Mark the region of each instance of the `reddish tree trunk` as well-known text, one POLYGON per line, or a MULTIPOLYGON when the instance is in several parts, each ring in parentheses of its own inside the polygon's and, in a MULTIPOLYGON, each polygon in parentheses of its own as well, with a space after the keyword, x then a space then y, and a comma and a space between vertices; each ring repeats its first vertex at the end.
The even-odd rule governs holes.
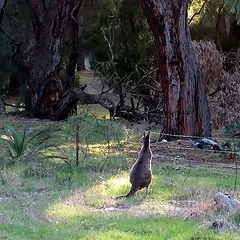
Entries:
POLYGON ((154 36, 156 49, 158 57, 160 76, 162 82, 164 97, 165 124, 164 128, 164 132, 170 134, 178 134, 200 136, 211 136, 210 119, 210 114, 206 95, 202 79, 193 50, 187 20, 187 10, 188 0, 176 0, 172 1, 166 0, 139 0, 143 11, 146 17, 151 30, 154 36))

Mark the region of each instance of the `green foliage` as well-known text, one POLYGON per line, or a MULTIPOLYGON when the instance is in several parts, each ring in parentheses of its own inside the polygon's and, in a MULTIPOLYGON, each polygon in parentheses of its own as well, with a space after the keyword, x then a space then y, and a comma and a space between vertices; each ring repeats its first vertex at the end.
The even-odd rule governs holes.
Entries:
POLYGON ((236 211, 232 213, 230 217, 232 218, 232 221, 240 226, 240 211, 238 208, 236 211))
MULTIPOLYGON (((220 217, 229 222, 229 226, 239 226, 239 213, 223 216, 223 212, 217 213, 214 205, 211 205, 213 195, 218 191, 231 193, 234 180, 234 169, 211 165, 207 167, 203 164, 188 165, 183 159, 170 162, 165 162, 154 159, 153 170, 153 180, 150 190, 149 196, 145 197, 142 189, 134 198, 116 200, 115 197, 126 193, 129 189, 129 168, 137 156, 141 144, 137 140, 135 145, 128 141, 128 145, 124 144, 131 133, 126 123, 119 121, 98 120, 84 116, 71 116, 66 123, 56 123, 57 127, 42 126, 44 122, 31 126, 31 130, 26 136, 30 152, 34 146, 47 139, 58 147, 49 147, 28 157, 27 161, 18 162, 0 170, 0 196, 1 200, 0 209, 1 215, 0 238, 19 239, 106 239, 204 239, 238 239, 238 233, 235 229, 231 232, 225 229, 221 234, 213 233, 208 227, 220 217), (62 153, 61 157, 69 155, 70 162, 74 157, 74 146, 75 142, 74 133, 77 123, 80 127, 80 139, 91 144, 89 154, 86 161, 77 169, 70 173, 64 158, 51 157, 62 153), (104 171, 97 171, 105 160, 108 141, 110 146, 106 155, 110 160, 104 171), (123 144, 124 148, 115 148, 119 141, 123 144), (192 216, 192 212, 197 214, 192 216)), ((15 131, 21 132, 25 125, 18 122, 15 126, 15 131)), ((239 182, 237 182, 236 195, 239 195, 239 182)), ((201 159, 209 153, 201 152, 201 159)), ((134 136, 139 139, 139 130, 134 136)), ((166 151, 161 153, 168 159, 166 151)), ((154 153, 158 148, 153 148, 154 153)), ((180 152, 175 152, 178 157, 180 152)))
POLYGON ((2 135, 1 138, 2 139, 7 142, 10 146, 10 150, 9 150, 12 157, 13 158, 19 157, 23 154, 25 150, 27 145, 26 138, 26 129, 25 129, 22 131, 16 131, 13 127, 9 126, 5 126, 4 129, 6 133, 6 135, 2 135))
POLYGON ((1 135, 1 139, 7 143, 10 147, 9 151, 12 158, 16 158, 22 156, 25 152, 27 148, 31 145, 31 149, 28 151, 32 154, 41 150, 47 147, 46 143, 49 138, 51 133, 51 129, 47 128, 39 131, 38 130, 34 130, 31 128, 24 128, 24 130, 16 130, 14 127, 10 126, 6 126, 4 127, 5 135, 1 135))
POLYGON ((107 144, 111 143, 120 145, 122 143, 126 142, 129 136, 129 132, 125 126, 123 125, 121 121, 117 121, 103 120, 95 119, 91 117, 83 116, 77 116, 75 115, 68 118, 67 123, 64 129, 64 132, 69 136, 73 136, 73 131, 76 127, 76 124, 79 124, 80 132, 80 142, 87 145, 92 144, 107 144))
POLYGON ((34 177, 40 178, 47 177, 48 175, 47 165, 46 162, 42 161, 38 159, 38 161, 34 161, 30 163, 28 167, 24 170, 22 175, 27 178, 34 177))
MULTIPOLYGON (((183 195, 193 202, 211 197, 213 192, 219 187, 221 188, 221 182, 228 182, 224 189, 228 192, 231 188, 232 176, 225 176, 221 173, 211 174, 220 168, 208 169, 198 168, 191 172, 191 178, 184 182, 186 171, 185 166, 179 165, 178 169, 163 163, 155 163, 154 168, 154 180, 149 196, 145 197, 142 191, 132 199, 123 199, 116 202, 113 197, 125 192, 129 189, 128 172, 114 174, 110 169, 107 173, 101 174, 85 170, 85 175, 79 172, 75 173, 71 189, 50 176, 39 178, 33 174, 25 175, 29 177, 23 179, 15 173, 15 178, 21 182, 21 187, 17 186, 10 182, 0 188, 1 194, 6 189, 18 198, 2 200, 0 208, 2 221, 1 228, 1 236, 16 239, 111 239, 117 238, 122 239, 226 239, 237 239, 237 233, 225 231, 219 235, 208 229, 209 221, 203 223, 201 218, 194 219, 183 217, 168 217, 164 215, 164 206, 173 206, 165 200, 173 200, 172 203, 177 202, 176 211, 181 208, 181 201, 176 201, 183 195), (9 215, 11 218, 8 223, 9 215)), ((238 217, 236 213, 231 220, 238 224, 238 217)), ((211 209, 205 209, 204 216, 206 216, 211 209)), ((187 207, 191 208, 191 202, 187 207)))
POLYGON ((228 51, 239 47, 239 42, 237 37, 232 37, 234 33, 234 35, 238 36, 238 28, 234 27, 233 18, 233 11, 239 22, 240 4, 240 0, 227 0, 223 1, 215 0, 208 1, 202 0, 195 0, 190 3, 188 11, 190 20, 193 15, 194 17, 190 24, 191 36, 193 40, 211 40, 215 41, 218 47, 222 48, 226 51, 228 51), (215 25, 219 24, 219 21, 224 21, 226 25, 225 27, 220 24, 217 30, 215 25), (232 36, 229 36, 229 31, 232 32, 232 36), (204 9, 202 7, 204 3, 204 9))
POLYGON ((238 21, 238 24, 240 24, 240 0, 225 0, 227 4, 231 5, 230 6, 231 12, 237 15, 236 16, 236 17, 238 21))
POLYGON ((240 124, 236 123, 235 124, 233 123, 234 124, 230 124, 226 126, 225 127, 225 131, 226 135, 231 136, 235 134, 240 131, 240 124))
POLYGON ((21 97, 19 104, 20 105, 24 105, 27 110, 31 105, 31 96, 29 87, 25 84, 27 83, 23 83, 20 87, 19 89, 19 93, 21 97))
MULTIPOLYGON (((218 11, 221 6, 221 3, 217 0, 206 1, 205 6, 198 15, 197 14, 200 10, 205 1, 203 0, 193 0, 189 6, 188 12, 189 16, 189 20, 195 13, 195 15, 190 25, 191 35, 192 39, 195 40, 201 40, 205 39, 210 40, 215 40, 216 36, 216 24, 218 16, 218 11)), ((229 12, 229 10, 224 8, 224 12, 229 12)))
MULTIPOLYGON (((92 67, 97 73, 103 83, 108 86, 114 89, 116 93, 121 93, 123 87, 125 91, 131 93, 135 99, 139 99, 142 92, 142 85, 146 86, 148 84, 153 84, 155 78, 145 73, 156 63, 154 47, 152 34, 144 17, 141 10, 140 5, 137 0, 131 0, 103 1, 97 0, 93 4, 89 2, 84 5, 83 20, 87 25, 86 28, 86 32, 83 43, 85 47, 93 52, 94 56, 91 62, 92 63, 92 67), (94 20, 88 17, 94 15, 94 20)), ((155 73, 153 70, 153 76, 155 73)))

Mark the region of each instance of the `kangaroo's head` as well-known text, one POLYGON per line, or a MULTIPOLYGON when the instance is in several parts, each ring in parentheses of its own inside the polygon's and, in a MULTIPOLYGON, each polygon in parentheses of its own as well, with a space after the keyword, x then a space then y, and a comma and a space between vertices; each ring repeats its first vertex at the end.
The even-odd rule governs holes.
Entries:
POLYGON ((150 131, 149 132, 148 130, 147 135, 144 131, 143 136, 141 140, 141 141, 144 147, 146 147, 150 146, 150 131))

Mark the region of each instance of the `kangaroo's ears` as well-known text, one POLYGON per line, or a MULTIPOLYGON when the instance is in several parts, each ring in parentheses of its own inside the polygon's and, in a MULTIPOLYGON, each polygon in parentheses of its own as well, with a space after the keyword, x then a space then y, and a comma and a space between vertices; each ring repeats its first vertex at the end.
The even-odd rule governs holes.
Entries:
POLYGON ((144 130, 143 135, 143 137, 146 137, 145 132, 144 130))

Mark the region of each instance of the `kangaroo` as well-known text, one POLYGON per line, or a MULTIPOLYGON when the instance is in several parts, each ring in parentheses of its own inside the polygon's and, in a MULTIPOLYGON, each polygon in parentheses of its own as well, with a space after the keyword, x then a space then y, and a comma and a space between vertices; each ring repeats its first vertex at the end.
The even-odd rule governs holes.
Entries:
POLYGON ((152 159, 152 153, 150 147, 150 131, 146 134, 148 135, 143 134, 142 141, 142 147, 140 151, 138 160, 134 163, 130 172, 130 182, 132 185, 130 190, 128 194, 124 196, 120 196, 116 199, 120 198, 125 197, 130 197, 134 196, 137 191, 140 190, 145 187, 146 189, 146 196, 148 193, 148 189, 152 179, 151 163, 152 159))

